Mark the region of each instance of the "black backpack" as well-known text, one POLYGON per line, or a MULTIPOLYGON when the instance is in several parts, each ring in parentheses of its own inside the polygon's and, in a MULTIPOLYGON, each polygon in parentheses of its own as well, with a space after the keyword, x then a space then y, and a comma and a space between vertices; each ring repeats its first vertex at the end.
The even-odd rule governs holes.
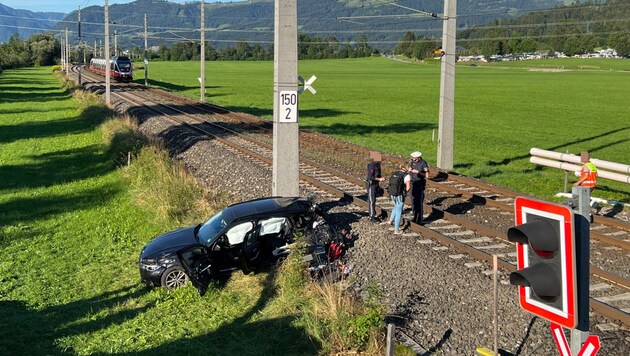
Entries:
POLYGON ((389 180, 388 188, 388 192, 391 196, 395 196, 402 195, 404 191, 404 178, 407 173, 399 170, 393 173, 389 180))

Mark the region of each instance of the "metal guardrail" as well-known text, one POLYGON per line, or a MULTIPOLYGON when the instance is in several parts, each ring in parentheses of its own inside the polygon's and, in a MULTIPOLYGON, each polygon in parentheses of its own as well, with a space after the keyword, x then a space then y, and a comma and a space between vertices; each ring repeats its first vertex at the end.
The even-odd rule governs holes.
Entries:
MULTIPOLYGON (((561 153, 553 151, 549 151, 536 148, 530 149, 530 162, 536 164, 565 170, 566 171, 581 171, 581 160, 580 156, 567 153, 561 153)), ((617 181, 624 183, 630 183, 630 165, 596 159, 591 159, 591 162, 598 168, 597 173, 598 178, 602 178, 617 181)))

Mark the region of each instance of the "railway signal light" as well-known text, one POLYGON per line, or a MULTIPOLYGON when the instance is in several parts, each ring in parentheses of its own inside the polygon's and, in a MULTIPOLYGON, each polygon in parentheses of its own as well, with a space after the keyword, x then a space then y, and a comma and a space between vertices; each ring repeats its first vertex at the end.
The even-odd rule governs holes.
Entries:
POLYGON ((519 286, 519 301, 524 310, 571 329, 577 325, 577 314, 576 251, 575 247, 574 218, 572 210, 568 207, 519 197, 515 202, 516 225, 508 229, 508 239, 517 245, 517 271, 510 274, 510 284, 519 286))

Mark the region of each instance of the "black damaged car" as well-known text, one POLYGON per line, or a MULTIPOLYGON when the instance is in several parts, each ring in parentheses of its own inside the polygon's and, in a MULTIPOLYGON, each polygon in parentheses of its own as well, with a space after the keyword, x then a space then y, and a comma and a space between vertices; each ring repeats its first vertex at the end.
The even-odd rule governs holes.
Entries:
POLYGON ((250 272, 262 266, 268 265, 287 255, 296 233, 302 233, 310 236, 309 253, 305 258, 316 265, 325 265, 328 234, 313 234, 318 225, 324 224, 320 210, 313 198, 297 197, 286 198, 280 197, 271 197, 231 205, 213 216, 205 223, 169 232, 155 238, 142 248, 139 260, 139 267, 142 282, 150 286, 161 286, 171 289, 177 288, 190 280, 200 291, 204 290, 212 279, 239 269, 250 272))

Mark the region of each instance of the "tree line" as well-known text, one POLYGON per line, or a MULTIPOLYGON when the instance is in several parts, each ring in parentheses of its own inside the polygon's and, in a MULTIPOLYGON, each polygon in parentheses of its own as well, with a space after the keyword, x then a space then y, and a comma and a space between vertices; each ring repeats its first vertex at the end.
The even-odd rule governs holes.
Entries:
POLYGON ((43 66, 52 65, 59 62, 61 46, 52 33, 43 33, 41 34, 34 34, 30 36, 26 40, 22 40, 17 34, 12 35, 6 43, 0 44, 0 68, 13 68, 37 66, 43 66))
POLYGON ((458 32, 458 40, 465 45, 468 54, 481 54, 485 56, 535 52, 562 52, 568 56, 593 52, 595 48, 599 47, 616 49, 618 55, 624 57, 630 57, 630 0, 611 0, 603 4, 591 2, 571 5, 550 10, 530 13, 514 19, 504 20, 497 20, 490 24, 458 32))
MULTIPOLYGON (((483 55, 487 58, 494 55, 546 52, 550 53, 561 52, 568 56, 591 53, 598 47, 615 49, 620 57, 630 57, 630 0, 611 0, 606 4, 593 3, 577 4, 550 10, 531 13, 515 19, 497 20, 490 24, 457 32, 459 54, 483 55)), ((406 32, 399 40, 393 53, 411 58, 422 59, 434 56, 434 51, 442 46, 437 40, 419 36, 412 32, 406 32)))
MULTIPOLYGON (((299 34, 298 41, 298 59, 332 59, 366 57, 380 53, 369 45, 366 35, 360 35, 357 41, 342 43, 333 36, 323 38, 317 37, 312 37, 307 34, 299 34)), ((274 48, 273 44, 265 46, 258 44, 250 45, 246 40, 240 40, 233 46, 228 46, 217 48, 209 44, 205 44, 205 58, 209 61, 223 60, 228 61, 247 61, 274 60, 274 48)), ((154 59, 159 59, 167 61, 183 61, 200 60, 201 48, 200 42, 194 41, 176 42, 169 48, 165 44, 160 45, 156 52, 152 55, 154 59)), ((135 46, 131 51, 131 57, 138 58, 143 57, 144 50, 135 46)))
MULTIPOLYGON (((60 62, 61 43, 51 33, 31 35, 27 40, 21 40, 18 34, 13 35, 6 44, 0 44, 0 68, 10 68, 52 65, 60 62)), ((299 34, 298 43, 298 53, 299 59, 332 59, 365 57, 380 53, 368 44, 367 36, 362 35, 353 43, 342 43, 332 36, 323 38, 310 36, 306 34, 299 34)), ((250 45, 242 39, 233 46, 226 46, 218 48, 208 44, 205 45, 205 57, 207 61, 245 61, 274 60, 274 45, 263 46, 259 44, 250 45)), ((149 53, 151 60, 178 61, 188 61, 201 60, 201 44, 197 41, 183 41, 173 44, 170 48, 163 44, 158 47, 157 51, 149 53)), ((129 51, 130 57, 139 59, 144 57, 144 49, 136 46, 129 51)), ((96 56, 92 47, 85 46, 86 60, 96 56)), ((71 53, 71 61, 77 63, 78 54, 75 48, 71 53)))
POLYGON ((415 58, 420 60, 435 56, 434 52, 441 47, 440 43, 435 39, 431 39, 421 36, 416 36, 415 33, 408 31, 403 36, 398 43, 394 50, 394 54, 403 55, 409 58, 415 58))

